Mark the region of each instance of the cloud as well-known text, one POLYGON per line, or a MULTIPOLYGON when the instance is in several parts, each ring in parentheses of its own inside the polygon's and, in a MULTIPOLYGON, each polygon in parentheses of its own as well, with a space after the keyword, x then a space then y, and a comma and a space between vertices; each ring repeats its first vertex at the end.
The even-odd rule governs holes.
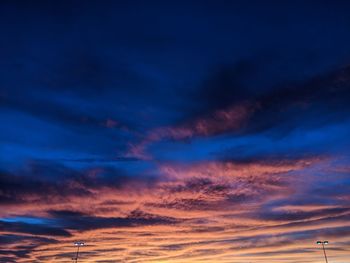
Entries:
POLYGON ((48 225, 32 224, 25 223, 19 222, 5 222, 0 220, 0 229, 6 230, 6 232, 15 233, 21 233, 34 235, 53 236, 64 236, 68 237, 72 235, 69 232, 64 229, 56 227, 52 227, 48 225))
POLYGON ((349 213, 349 208, 344 207, 340 207, 338 208, 333 208, 323 209, 311 211, 285 211, 283 212, 263 211, 259 214, 258 215, 254 214, 254 217, 258 216, 259 217, 264 220, 281 221, 289 221, 287 222, 305 220, 305 219, 309 220, 322 218, 327 217, 331 217, 339 215, 341 215, 349 213))
POLYGON ((178 220, 168 217, 157 216, 152 214, 144 213, 140 211, 133 211, 126 217, 100 217, 92 216, 78 212, 65 210, 63 211, 49 211, 49 214, 56 223, 66 229, 82 231, 99 229, 102 228, 120 228, 142 226, 154 225, 171 224, 175 224, 178 220))
POLYGON ((1 34, 6 40, 0 43, 1 62, 0 121, 3 125, 0 134, 1 153, 0 164, 0 262, 68 262, 75 254, 74 241, 81 240, 87 243, 81 250, 81 262, 126 262, 130 263, 179 262, 202 262, 311 263, 324 255, 314 241, 330 239, 329 255, 333 262, 345 262, 348 257, 350 214, 348 139, 350 125, 349 112, 349 66, 341 67, 349 56, 349 5, 277 3, 202 3, 201 8, 187 1, 185 5, 179 1, 173 4, 165 3, 87 3, 82 6, 71 3, 48 4, 44 3, 18 4, 6 3, 0 8, 1 34))
MULTIPOLYGON (((0 174, 0 202, 5 206, 12 207, 17 205, 17 209, 13 209, 19 211, 24 208, 23 213, 28 209, 35 209, 35 204, 48 206, 53 205, 68 205, 73 200, 94 200, 100 194, 108 195, 109 192, 118 191, 123 191, 126 189, 146 189, 154 184, 157 180, 156 176, 146 175, 142 177, 129 175, 122 171, 111 167, 92 168, 85 170, 81 170, 73 169, 57 163, 39 161, 41 162, 33 162, 24 169, 13 172, 2 171, 0 174)), ((7 210, 1 215, 10 214, 14 211, 7 210)), ((107 199, 100 202, 109 201, 121 201, 119 200, 109 200, 107 199)))
POLYGON ((227 132, 239 131, 245 125, 257 106, 249 103, 243 103, 241 104, 232 106, 225 109, 215 111, 215 112, 206 116, 199 117, 182 125, 157 128, 153 130, 151 130, 144 140, 139 143, 130 145, 129 150, 126 155, 128 157, 134 157, 142 159, 147 159, 152 158, 145 152, 148 145, 164 140, 180 140, 182 141, 190 139, 194 137, 205 137, 217 135, 227 132))
POLYGON ((20 260, 30 260, 32 252, 37 248, 41 246, 50 245, 57 245, 58 240, 51 238, 32 236, 17 234, 4 234, 2 233, 0 237, 0 244, 2 244, 2 248, 0 250, 0 262, 17 262, 20 260))
MULTIPOLYGON (((9 254, 3 255, 19 261, 22 257, 34 260, 51 260, 52 250, 61 252, 55 256, 58 261, 70 258, 75 249, 69 245, 76 240, 83 240, 90 244, 82 249, 82 259, 89 257, 95 261, 113 260, 115 258, 137 262, 141 258, 147 261, 156 261, 169 260, 181 262, 186 259, 201 261, 208 257, 225 259, 230 254, 226 251, 237 251, 234 256, 241 261, 249 254, 253 257, 261 257, 261 253, 274 251, 276 257, 280 257, 285 251, 296 251, 301 248, 296 244, 314 241, 315 236, 331 236, 335 239, 342 240, 342 232, 347 231, 346 223, 349 211, 346 206, 327 207, 321 203, 296 203, 300 191, 307 195, 307 184, 313 189, 313 171, 319 170, 327 171, 326 167, 333 167, 327 159, 314 157, 309 159, 266 160, 234 162, 230 161, 201 162, 188 164, 162 163, 157 174, 163 178, 147 186, 141 184, 142 188, 133 188, 134 181, 125 181, 122 185, 108 186, 108 177, 104 184, 95 179, 99 176, 98 171, 83 179, 87 181, 83 185, 93 193, 92 198, 78 198, 73 195, 67 195, 67 201, 46 206, 44 200, 40 204, 40 216, 50 222, 50 228, 43 224, 31 225, 18 222, 6 223, 3 227, 14 234, 39 235, 46 238, 52 235, 63 244, 58 248, 53 244, 43 242, 30 253, 24 250, 23 254, 9 254), (211 253, 204 253, 208 249, 212 249, 211 253), (145 254, 140 251, 150 251, 145 254)), ((37 208, 28 205, 24 211, 30 214, 37 208)), ((17 213, 22 210, 16 209, 17 213)))
MULTIPOLYGON (((296 129, 302 129, 307 130, 312 128, 323 127, 348 120, 346 113, 349 109, 347 102, 350 98, 349 77, 350 67, 345 67, 333 72, 315 77, 304 82, 268 89, 264 93, 244 95, 244 99, 240 95, 231 99, 231 103, 223 104, 212 109, 208 111, 204 110, 180 124, 152 129, 139 143, 131 143, 126 156, 148 160, 154 158, 146 150, 153 144, 168 140, 181 141, 191 140, 202 137, 212 137, 224 134, 240 137, 253 134, 259 134, 269 132, 270 136, 284 136, 296 129)), ((220 88, 232 90, 233 97, 235 97, 235 85, 228 83, 221 83, 223 77, 219 76, 216 84, 220 94, 220 88)), ((231 95, 223 92, 222 97, 231 95)))

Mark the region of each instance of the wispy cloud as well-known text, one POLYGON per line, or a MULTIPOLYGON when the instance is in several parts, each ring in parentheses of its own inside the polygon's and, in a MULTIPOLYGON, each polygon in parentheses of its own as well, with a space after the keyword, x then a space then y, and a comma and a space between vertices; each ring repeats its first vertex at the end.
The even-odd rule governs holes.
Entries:
POLYGON ((26 4, 1 1, 0 6, 0 34, 3 40, 0 44, 0 262, 70 262, 76 250, 72 243, 79 240, 87 242, 81 250, 81 262, 176 263, 198 262, 311 263, 323 259, 321 248, 316 246, 315 240, 330 240, 327 250, 331 263, 345 263, 349 259, 350 199, 349 133, 350 129, 350 68, 348 64, 350 42, 349 25, 350 4, 343 0, 336 4, 287 1, 270 3, 259 1, 202 1, 201 6, 191 1, 139 1, 137 5, 124 1, 85 2, 83 6, 76 2, 58 1, 51 3, 36 1, 26 4))

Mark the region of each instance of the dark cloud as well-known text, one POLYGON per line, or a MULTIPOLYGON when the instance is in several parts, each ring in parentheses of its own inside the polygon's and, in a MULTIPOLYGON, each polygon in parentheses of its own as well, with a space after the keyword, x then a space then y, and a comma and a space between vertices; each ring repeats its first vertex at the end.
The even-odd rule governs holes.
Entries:
POLYGON ((147 206, 164 208, 171 209, 188 211, 195 210, 216 210, 218 207, 218 202, 212 202, 201 199, 195 198, 188 198, 184 199, 177 199, 170 201, 163 201, 160 203, 148 203, 146 204, 147 206))
POLYGON ((10 95, 0 96, 1 106, 2 110, 13 110, 14 114, 20 112, 24 114, 24 116, 28 115, 43 121, 48 125, 51 124, 58 125, 74 131, 79 131, 83 130, 89 134, 103 134, 106 136, 111 137, 108 130, 107 122, 111 117, 118 118, 118 122, 113 126, 114 130, 119 132, 120 136, 127 138, 128 132, 134 131, 135 125, 133 128, 131 123, 126 120, 119 118, 119 114, 115 113, 101 113, 97 112, 92 109, 88 110, 82 110, 74 107, 74 103, 73 105, 54 100, 51 101, 32 94, 23 94, 23 98, 16 93, 15 95, 10 95))
MULTIPOLYGON (((252 64, 248 62, 240 62, 232 67, 226 67, 214 74, 213 80, 205 81, 207 87, 199 89, 198 96, 204 96, 206 99, 198 101, 205 107, 202 112, 223 109, 244 101, 255 105, 252 116, 250 116, 248 124, 244 126, 243 133, 259 133, 268 130, 273 130, 277 133, 283 134, 296 128, 318 126, 343 121, 348 117, 347 113, 350 109, 348 103, 350 96, 350 67, 345 67, 330 73, 326 73, 291 84, 280 84, 276 87, 265 90, 252 90, 243 86, 240 82, 247 81, 255 77, 252 64)), ((228 133, 238 130, 236 129, 229 129, 221 132, 228 133)))
MULTIPOLYGON (((68 186, 69 179, 59 181, 47 179, 38 178, 37 176, 19 175, 1 172, 1 201, 3 205, 10 204, 30 202, 25 198, 28 196, 36 197, 36 201, 42 200, 42 196, 47 196, 56 197, 62 200, 63 199, 70 195, 80 196, 89 195, 92 193, 89 190, 83 187, 79 186, 68 186)), ((62 170, 63 173, 59 176, 66 176, 66 171, 62 170)), ((55 199, 48 198, 47 201, 55 199)), ((44 172, 48 172, 46 169, 44 172)), ((50 179, 55 179, 53 177, 50 179)))
POLYGON ((283 132, 302 126, 318 126, 341 121, 347 118, 347 113, 350 109, 347 102, 350 98, 350 67, 346 67, 332 73, 319 76, 307 81, 303 84, 296 84, 289 87, 280 87, 258 98, 259 109, 251 121, 251 129, 257 131, 278 127, 283 132))
POLYGON ((197 193, 201 192, 201 193, 209 195, 214 194, 218 194, 225 193, 231 189, 231 186, 228 185, 223 183, 222 184, 214 182, 215 181, 208 179, 210 178, 190 178, 184 182, 184 184, 174 186, 169 189, 170 193, 192 192, 197 193))
POLYGON ((32 236, 17 234, 19 235, 13 234, 4 234, 0 236, 0 242, 2 245, 9 244, 21 244, 21 242, 23 243, 28 240, 30 241, 44 243, 48 244, 58 242, 54 239, 45 237, 32 236))
POLYGON ((61 159, 60 161, 66 162, 70 162, 93 163, 111 163, 118 162, 131 161, 129 162, 136 161, 140 161, 139 159, 130 157, 118 157, 114 158, 88 158, 70 159, 61 159))
POLYGON ((132 227, 140 226, 161 225, 175 224, 179 220, 169 217, 159 216, 142 212, 143 211, 134 211, 130 213, 127 217, 102 217, 92 216, 78 212, 72 211, 61 210, 59 211, 49 211, 49 213, 54 220, 60 225, 66 229, 77 230, 82 231, 105 228, 132 227))
POLYGON ((130 176, 120 170, 110 167, 91 169, 83 171, 70 168, 58 163, 48 162, 33 162, 25 169, 16 171, 15 173, 11 173, 3 171, 0 174, 0 190, 1 188, 0 202, 4 204, 9 204, 42 201, 43 196, 47 202, 57 202, 65 200, 72 196, 89 196, 93 195, 92 189, 98 190, 100 188, 104 187, 120 189, 127 185, 142 186, 150 186, 157 182, 156 177, 146 176, 142 177, 130 176), (31 201, 26 198, 31 195, 31 201))
POLYGON ((192 94, 195 105, 198 105, 197 114, 209 113, 219 109, 222 109, 230 106, 233 104, 248 100, 254 99, 258 94, 257 91, 255 95, 249 88, 247 82, 257 74, 258 70, 256 61, 247 59, 245 60, 241 60, 232 65, 223 65, 218 68, 213 70, 210 74, 211 77, 203 81, 203 84, 192 94))
POLYGON ((68 237, 72 235, 67 231, 63 229, 54 227, 47 225, 23 223, 24 222, 5 222, 0 220, 0 230, 3 231, 17 233, 24 233, 33 235, 54 236, 63 236, 68 237))
POLYGON ((21 258, 30 258, 29 254, 35 249, 43 245, 54 244, 58 242, 57 240, 50 238, 41 237, 16 234, 2 234, 0 237, 0 244, 3 246, 0 250, 0 262, 17 262, 21 258), (22 245, 27 244, 28 241, 30 245, 22 245))
MULTIPOLYGON (((16 259, 17 258, 6 256, 1 256, 0 259, 1 261, 11 263, 15 263, 17 262, 16 259)), ((11 252, 9 251, 5 251, 7 250, 1 252, 0 250, 1 255, 2 254, 11 254, 11 252)))
MULTIPOLYGON (((308 227, 312 226, 325 224, 333 222, 334 223, 344 220, 346 221, 350 219, 350 215, 348 214, 341 214, 343 213, 335 214, 337 213, 331 214, 324 213, 320 216, 322 217, 318 217, 312 218, 313 217, 305 218, 292 222, 284 222, 281 220, 275 220, 280 222, 278 226, 284 228, 289 228, 293 229, 296 227, 308 227)), ((273 227, 264 227, 267 230, 275 228, 273 227)))
POLYGON ((330 217, 337 216, 350 211, 349 208, 345 208, 341 207, 342 208, 333 208, 325 209, 310 211, 280 211, 282 212, 266 211, 262 212, 259 214, 254 216, 264 220, 281 221, 294 221, 317 218, 330 217))

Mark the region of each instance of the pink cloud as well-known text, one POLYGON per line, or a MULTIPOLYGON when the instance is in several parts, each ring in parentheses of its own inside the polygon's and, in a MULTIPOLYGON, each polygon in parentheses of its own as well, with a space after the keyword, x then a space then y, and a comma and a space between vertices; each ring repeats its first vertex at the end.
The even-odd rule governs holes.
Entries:
POLYGON ((174 140, 183 140, 192 138, 198 136, 202 136, 207 137, 221 134, 226 132, 237 131, 243 127, 257 108, 258 108, 258 104, 246 103, 232 106, 222 110, 218 110, 210 114, 198 118, 186 123, 175 126, 162 127, 151 130, 140 143, 131 145, 127 154, 127 157, 134 157, 144 159, 151 159, 151 156, 145 153, 147 146, 158 141, 169 139, 174 140))
MULTIPOLYGON (((51 244, 38 241, 37 248, 29 250, 27 258, 16 258, 17 262, 41 261, 50 262, 64 262, 74 255, 73 241, 83 240, 89 245, 82 249, 82 261, 112 261, 116 259, 127 262, 204 262, 209 256, 203 252, 212 249, 210 262, 229 262, 233 258, 239 262, 246 260, 246 253, 258 263, 279 262, 287 256, 291 259, 285 262, 299 262, 309 257, 308 261, 312 262, 314 256, 304 252, 292 253, 296 250, 308 248, 314 249, 315 234, 327 231, 323 234, 332 237, 332 246, 342 248, 342 242, 349 242, 349 237, 343 234, 345 226, 350 226, 346 216, 347 210, 332 211, 341 207, 326 206, 321 204, 295 204, 284 202, 270 211, 274 213, 311 213, 308 217, 296 220, 287 219, 276 221, 258 217, 263 208, 267 209, 271 201, 288 200, 295 195, 295 190, 307 182, 308 170, 314 166, 327 167, 327 160, 316 158, 271 162, 236 163, 232 162, 199 162, 192 165, 181 165, 173 163, 161 164, 158 170, 163 179, 152 185, 131 181, 125 185, 121 186, 86 184, 92 194, 88 196, 67 196, 63 198, 54 199, 49 203, 43 198, 38 198, 36 202, 23 204, 9 204, 2 212, 3 217, 25 215, 47 216, 47 211, 57 210, 74 211, 88 215, 85 219, 89 221, 96 217, 100 219, 117 217, 126 220, 135 220, 144 219, 149 220, 166 219, 174 223, 143 225, 124 225, 106 228, 100 225, 96 229, 82 230, 67 229, 72 236, 56 236, 57 243, 51 244), (271 262, 271 254, 275 257, 271 262), (340 219, 334 218, 342 215, 340 219)), ((85 180, 95 180, 101 172, 97 169, 92 169, 85 180)), ((346 256, 346 252, 338 254, 340 263, 346 256)), ((9 245, 6 249, 15 251, 16 248, 9 245)), ((4 235, 13 233, 0 232, 4 235)), ((49 236, 42 234, 45 239, 49 236)))

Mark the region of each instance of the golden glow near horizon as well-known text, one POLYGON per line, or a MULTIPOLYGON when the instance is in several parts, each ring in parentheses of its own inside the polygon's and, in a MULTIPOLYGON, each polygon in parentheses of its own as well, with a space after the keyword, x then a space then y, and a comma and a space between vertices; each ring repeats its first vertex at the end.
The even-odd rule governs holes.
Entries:
MULTIPOLYGON (((55 241, 43 245, 35 246, 36 239, 50 239, 49 235, 31 234, 33 238, 20 244, 23 246, 34 246, 27 258, 22 258, 17 262, 70 262, 70 258, 74 257, 75 250, 73 243, 79 239, 87 243, 80 251, 81 262, 231 262, 254 262, 258 263, 273 262, 322 262, 322 254, 315 242, 319 239, 328 239, 331 243, 327 246, 330 262, 344 263, 349 254, 349 248, 345 245, 350 243, 349 231, 350 227, 348 206, 339 205, 321 205, 314 202, 298 203, 298 199, 317 178, 313 176, 320 172, 332 172, 331 160, 324 158, 273 163, 253 163, 243 164, 211 162, 188 166, 169 165, 158 168, 166 180, 150 186, 131 183, 120 189, 105 187, 98 189, 93 186, 89 190, 95 193, 89 197, 73 197, 55 204, 54 200, 40 201, 33 196, 33 203, 14 207, 10 206, 1 212, 1 216, 5 218, 15 213, 48 216, 46 211, 61 211, 68 224, 72 219, 74 226, 69 229, 71 236, 55 236, 55 241), (81 213, 84 220, 75 222, 73 217, 63 211, 72 211, 81 213)), ((11 235, 11 231, 3 231, 1 235, 11 235)), ((13 244, 6 249, 14 249, 19 244, 13 244)), ((333 176, 342 177, 341 172, 333 176)))

